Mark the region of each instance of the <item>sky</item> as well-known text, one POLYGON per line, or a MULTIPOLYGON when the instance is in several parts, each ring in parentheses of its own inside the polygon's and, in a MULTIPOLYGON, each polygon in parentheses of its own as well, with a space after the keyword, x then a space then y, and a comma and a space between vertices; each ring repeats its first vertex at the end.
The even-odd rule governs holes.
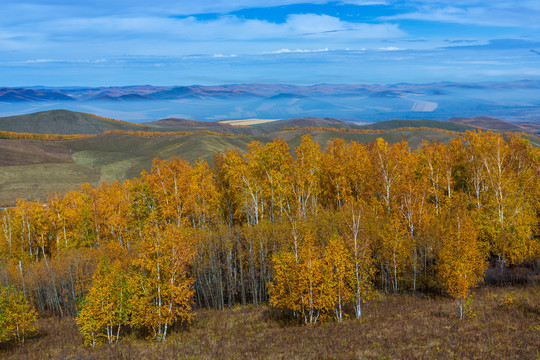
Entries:
POLYGON ((0 0, 0 87, 49 86, 91 86, 227 84, 232 83, 284 83, 306 85, 326 83, 387 84, 405 82, 409 83, 502 81, 540 78, 540 0, 459 0, 449 1, 427 0, 408 1, 374 0, 308 1, 302 0, 87 0, 0 0))

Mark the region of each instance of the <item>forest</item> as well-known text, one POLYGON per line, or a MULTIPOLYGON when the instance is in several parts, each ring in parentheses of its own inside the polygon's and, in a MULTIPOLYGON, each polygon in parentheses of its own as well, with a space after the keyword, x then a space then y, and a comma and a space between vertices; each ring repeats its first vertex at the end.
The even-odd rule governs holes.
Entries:
POLYGON ((325 150, 307 134, 293 150, 280 138, 266 144, 251 142, 245 155, 236 149, 215 154, 212 165, 203 160, 192 163, 182 159, 154 160, 151 170, 137 178, 93 187, 85 184, 79 191, 50 194, 46 202, 18 200, 15 206, 0 210, 0 340, 22 344, 29 335, 38 332, 37 317, 74 318, 87 346, 121 342, 126 331, 155 342, 164 341, 173 330, 188 326, 197 316, 195 309, 221 309, 268 304, 292 323, 311 325, 364 317, 370 301, 386 294, 443 294, 455 299, 455 318, 466 319, 470 314, 470 291, 483 281, 488 267, 503 275, 516 266, 538 271, 540 252, 540 151, 522 137, 480 131, 468 131, 446 144, 434 141, 412 151, 406 141, 391 144, 380 138, 374 143, 362 144, 334 138, 325 150))

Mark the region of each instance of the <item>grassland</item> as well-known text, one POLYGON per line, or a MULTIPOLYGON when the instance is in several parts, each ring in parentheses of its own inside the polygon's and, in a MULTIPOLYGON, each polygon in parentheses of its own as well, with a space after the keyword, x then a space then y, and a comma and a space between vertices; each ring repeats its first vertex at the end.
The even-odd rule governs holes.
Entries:
POLYGON ((361 126, 365 129, 382 130, 389 130, 398 128, 403 127, 424 127, 440 129, 453 131, 464 132, 468 130, 474 130, 478 128, 476 126, 451 122, 443 122, 434 120, 424 119, 419 120, 392 120, 361 126))
MULTIPOLYGON (((123 180, 139 176, 142 170, 148 170, 154 158, 169 159, 175 156, 194 161, 201 158, 211 162, 214 154, 229 149, 238 149, 245 151, 249 142, 255 140, 265 143, 279 137, 287 141, 292 148, 298 146, 307 130, 286 130, 259 136, 241 136, 227 137, 201 133, 178 136, 146 137, 117 134, 107 134, 81 139, 54 141, 46 141, 11 139, 0 139, 0 204, 14 202, 16 198, 39 199, 43 200, 48 192, 63 192, 76 189, 83 183, 95 185, 105 181, 123 180)), ((331 139, 339 137, 360 142, 370 142, 381 136, 390 143, 406 139, 414 149, 420 146, 423 139, 430 141, 434 139, 444 142, 448 142, 452 135, 429 130, 398 130, 382 134, 346 133, 327 131, 308 131, 324 148, 331 139)))
POLYGON ((79 188, 82 183, 97 185, 104 181, 110 182, 139 176, 142 170, 150 168, 154 157, 169 159, 176 156, 192 161, 202 158, 211 161, 215 152, 220 152, 230 148, 247 149, 247 143, 254 138, 238 137, 225 137, 199 133, 180 136, 154 137, 150 138, 130 135, 107 134, 89 138, 63 141, 47 141, 0 139, 0 153, 6 155, 0 157, 0 204, 14 203, 17 198, 36 199, 44 200, 47 194, 54 191, 63 192, 79 188))
POLYGON ((40 334, 29 340, 24 347, 5 346, 0 351, 0 357, 7 359, 268 359, 538 359, 540 355, 540 287, 532 285, 517 287, 484 287, 475 291, 471 308, 473 313, 465 320, 458 320, 455 301, 441 297, 431 297, 421 294, 379 295, 365 306, 365 315, 361 320, 347 319, 342 323, 327 321, 314 326, 300 326, 268 306, 252 307, 239 307, 228 310, 198 310, 191 325, 174 329, 164 343, 148 343, 137 333, 129 333, 118 344, 101 346, 95 349, 85 348, 73 319, 40 318, 40 334))
POLYGON ((525 130, 521 126, 503 121, 502 120, 483 116, 485 117, 467 118, 453 118, 448 121, 474 126, 485 129, 489 129, 505 131, 521 131, 525 130))
POLYGON ((80 184, 89 183, 93 185, 98 185, 100 178, 100 173, 90 168, 73 164, 52 163, 42 164, 2 167, 0 173, 0 204, 13 204, 17 198, 45 200, 48 193, 58 192, 63 193, 80 188, 80 184))
MULTIPOLYGON (((279 137, 287 141, 291 148, 299 146, 302 134, 310 133, 324 148, 332 138, 342 138, 359 142, 371 142, 381 137, 392 143, 407 140, 413 150, 421 146, 422 140, 447 142, 455 135, 444 130, 462 132, 475 128, 467 125, 429 120, 395 120, 364 126, 360 126, 329 118, 304 118, 267 121, 263 119, 247 126, 233 126, 218 122, 205 122, 182 119, 166 119, 139 125, 97 117, 93 115, 62 110, 56 110, 0 119, 0 130, 24 132, 60 134, 97 134, 91 137, 59 141, 15 139, 0 139, 0 204, 13 203, 16 198, 39 199, 43 200, 48 192, 56 191, 63 192, 79 188, 85 182, 96 185, 104 181, 122 180, 139 176, 141 171, 150 169, 153 157, 168 159, 175 156, 192 161, 202 158, 211 161, 214 153, 230 149, 246 150, 249 142, 254 140, 265 143, 279 137), (147 137, 123 134, 102 134, 108 130, 149 131, 207 130, 220 133, 235 134, 242 136, 219 136, 207 133, 196 133, 178 136, 147 137), (331 131, 337 128, 360 130, 383 130, 383 133, 347 132, 331 131), (313 127, 309 131, 304 127, 313 127)), ((530 135, 530 141, 536 146, 540 146, 540 138, 530 135)))
POLYGON ((240 120, 227 120, 219 121, 219 123, 238 126, 236 125, 245 126, 258 125, 272 122, 279 121, 279 119, 242 119, 240 120))
POLYGON ((27 133, 48 134, 99 134, 108 130, 141 130, 140 126, 125 122, 102 118, 93 115, 65 110, 53 110, 23 115, 0 118, 0 130, 7 131, 27 133))

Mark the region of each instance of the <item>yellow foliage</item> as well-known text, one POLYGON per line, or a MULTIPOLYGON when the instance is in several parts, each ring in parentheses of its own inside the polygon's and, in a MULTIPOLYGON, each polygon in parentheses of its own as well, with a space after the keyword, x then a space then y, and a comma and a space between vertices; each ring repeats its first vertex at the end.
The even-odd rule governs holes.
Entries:
POLYGON ((131 293, 130 304, 132 310, 131 325, 137 328, 145 328, 151 331, 150 338, 159 341, 165 340, 169 326, 177 322, 190 321, 192 316, 191 308, 194 295, 193 280, 187 273, 188 267, 194 255, 194 245, 188 230, 180 228, 172 224, 161 226, 157 224, 149 224, 143 231, 143 240, 140 246, 138 259, 134 262, 135 268, 130 275, 129 284, 131 293))
POLYGON ((308 233, 305 236, 297 254, 292 251, 284 251, 274 256, 274 280, 270 286, 271 297, 269 302, 274 306, 284 309, 292 310, 295 316, 307 324, 315 324, 319 319, 327 316, 334 308, 335 297, 332 291, 329 263, 324 257, 324 249, 316 245, 312 234, 308 233))
POLYGON ((469 296, 471 288, 481 281, 486 267, 485 257, 482 253, 477 238, 477 233, 471 219, 462 210, 457 209, 455 213, 448 216, 446 233, 442 241, 442 247, 439 253, 438 268, 439 276, 445 288, 450 295, 459 301, 460 317, 463 318, 463 313, 464 303, 469 296))
POLYGON ((24 344, 25 336, 30 333, 34 332, 39 329, 36 320, 36 313, 33 307, 28 304, 23 294, 12 287, 4 287, 0 286, 0 342, 6 341, 14 339, 21 345, 24 344))
POLYGON ((77 321, 80 330, 85 340, 85 344, 94 347, 107 339, 109 344, 118 341, 122 325, 128 322, 130 312, 128 300, 130 296, 127 284, 127 278, 119 262, 111 263, 109 259, 103 257, 93 277, 91 287, 87 295, 82 309, 79 314, 77 321))

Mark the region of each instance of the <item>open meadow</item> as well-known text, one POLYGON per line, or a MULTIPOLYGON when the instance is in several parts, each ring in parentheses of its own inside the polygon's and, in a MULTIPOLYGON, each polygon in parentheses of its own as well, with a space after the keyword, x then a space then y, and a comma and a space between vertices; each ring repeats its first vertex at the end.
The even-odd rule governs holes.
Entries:
POLYGON ((29 339, 23 347, 4 345, 0 351, 0 357, 13 360, 54 359, 109 359, 113 360, 142 359, 525 359, 538 359, 540 355, 540 287, 536 285, 498 287, 486 286, 475 291, 472 297, 471 312, 466 319, 460 320, 456 311, 455 301, 447 297, 418 294, 379 295, 367 304, 364 317, 360 320, 347 319, 340 323, 329 320, 313 326, 302 326, 268 306, 237 306, 232 309, 218 310, 198 309, 190 326, 176 328, 164 343, 148 343, 140 333, 132 332, 116 344, 105 344, 94 349, 85 347, 73 319, 40 318, 40 334, 29 339))
MULTIPOLYGON (((418 149, 424 140, 430 142, 435 140, 444 143, 468 130, 476 130, 473 126, 450 122, 427 120, 396 120, 361 126, 332 119, 306 118, 279 120, 263 120, 253 123, 255 119, 207 122, 179 119, 169 119, 151 122, 140 125, 97 117, 90 114, 57 110, 0 119, 0 131, 15 131, 0 136, 0 204, 13 204, 17 198, 45 200, 48 193, 56 191, 62 193, 80 188, 81 184, 86 183, 96 186, 104 182, 121 181, 139 176, 142 170, 149 171, 153 158, 170 159, 174 156, 193 162, 203 159, 211 163, 215 154, 226 150, 237 149, 246 153, 248 143, 255 140, 265 144, 277 138, 283 138, 292 148, 300 144, 302 136, 308 133, 324 148, 335 138, 362 143, 373 142, 380 137, 393 144, 406 139, 411 149, 418 149), (42 134, 52 134, 66 137, 53 140, 36 138, 42 134), (232 122, 243 126, 225 125, 232 122), (24 133, 30 130, 40 134, 24 133)), ((530 134, 528 138, 534 146, 540 146, 539 138, 530 134)))

